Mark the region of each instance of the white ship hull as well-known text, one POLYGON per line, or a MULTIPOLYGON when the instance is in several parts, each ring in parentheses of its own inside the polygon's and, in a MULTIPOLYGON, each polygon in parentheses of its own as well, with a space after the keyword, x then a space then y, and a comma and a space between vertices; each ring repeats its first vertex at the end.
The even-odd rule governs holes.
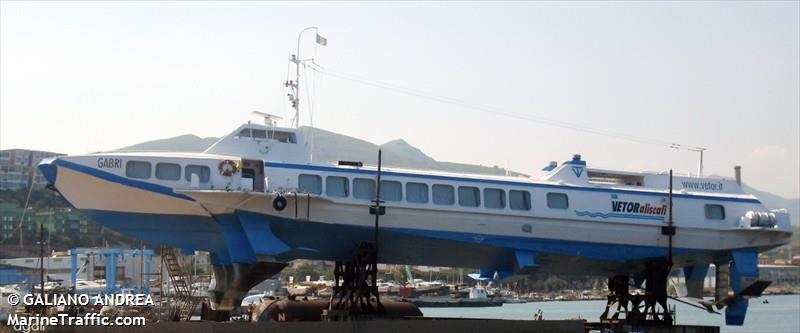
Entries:
MULTIPOLYGON (((769 210, 755 197, 745 193, 735 181, 720 178, 674 177, 676 187, 671 196, 666 174, 621 172, 593 169, 577 158, 552 167, 543 179, 455 174, 433 171, 384 169, 381 178, 391 190, 384 195, 386 214, 380 217, 379 261, 386 263, 479 268, 480 276, 507 280, 539 272, 617 276, 641 276, 654 263, 665 263, 670 252, 675 265, 700 276, 712 263, 722 265, 733 262, 731 287, 737 291, 758 278, 757 253, 788 243, 792 231, 786 210, 769 210), (671 216, 676 232, 671 239, 665 232, 671 216)), ((375 167, 317 164, 296 160, 305 148, 300 133, 276 132, 281 141, 241 138, 261 133, 267 138, 270 132, 249 123, 222 139, 204 154, 143 153, 107 154, 62 157, 39 164, 44 175, 66 200, 104 225, 136 238, 185 249, 210 251, 218 282, 211 290, 223 308, 236 306, 254 281, 260 281, 281 269, 291 259, 314 259, 346 261, 361 244, 373 241, 375 216, 369 214, 377 171, 375 167), (240 152, 223 150, 239 145, 247 148, 240 152), (291 156, 288 162, 280 156, 291 156)), ((731 313, 732 323, 742 322, 747 302, 731 313)))

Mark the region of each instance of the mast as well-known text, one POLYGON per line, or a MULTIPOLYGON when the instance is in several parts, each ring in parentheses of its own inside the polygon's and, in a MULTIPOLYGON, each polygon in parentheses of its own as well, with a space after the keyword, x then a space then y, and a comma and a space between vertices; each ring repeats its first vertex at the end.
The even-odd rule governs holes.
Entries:
POLYGON ((666 261, 667 269, 667 275, 669 274, 673 266, 673 237, 676 233, 676 228, 674 224, 673 215, 673 172, 670 168, 669 175, 669 179, 668 206, 668 214, 666 224, 661 227, 661 234, 668 236, 668 249, 666 261))
MULTIPOLYGON (((301 64, 308 60, 314 63, 314 58, 306 59, 302 59, 300 56, 300 43, 303 33, 309 30, 317 31, 317 44, 323 45, 323 46, 327 44, 326 40, 318 35, 318 27, 314 26, 303 28, 299 33, 297 39, 297 43, 296 54, 292 54, 289 61, 295 65, 295 77, 293 81, 288 79, 284 84, 284 86, 291 89, 291 91, 288 95, 291 105, 295 112, 294 116, 291 121, 291 125, 295 128, 299 128, 300 118, 300 100, 299 96, 300 90, 300 68, 301 64)), ((311 145, 309 149, 309 161, 313 161, 314 139, 314 133, 312 130, 310 133, 311 138, 310 141, 311 145)), ((311 127, 313 128, 313 118, 310 104, 309 109, 309 115, 311 127)))
POLYGON ((374 236, 374 241, 376 249, 378 248, 379 230, 379 216, 384 214, 385 208, 381 207, 381 199, 380 195, 381 183, 381 172, 382 156, 382 152, 379 148, 378 153, 378 161, 377 172, 376 179, 377 177, 376 188, 376 198, 374 204, 376 215, 375 213, 374 236))
POLYGON ((295 128, 299 127, 300 110, 299 101, 300 101, 299 96, 300 88, 299 90, 300 78, 300 66, 303 61, 300 57, 300 44, 301 38, 304 32, 310 30, 318 31, 318 27, 313 26, 302 29, 298 35, 297 42, 296 54, 291 55, 290 62, 295 64, 295 81, 289 80, 284 83, 284 87, 289 87, 293 90, 289 95, 289 97, 292 107, 295 111, 295 114, 292 120, 292 124, 295 128))
MULTIPOLYGON (((669 230, 668 235, 668 267, 671 269, 673 265, 673 235, 675 235, 675 230, 673 218, 673 171, 674 170, 670 169, 669 180, 669 190, 668 203, 669 207, 668 218, 668 226, 669 230)), ((667 273, 669 275, 669 269, 667 273)))
POLYGON ((40 294, 43 300, 45 295, 45 282, 44 259, 44 229, 43 224, 40 223, 40 235, 39 239, 40 247, 40 253, 39 257, 40 265, 40 294))

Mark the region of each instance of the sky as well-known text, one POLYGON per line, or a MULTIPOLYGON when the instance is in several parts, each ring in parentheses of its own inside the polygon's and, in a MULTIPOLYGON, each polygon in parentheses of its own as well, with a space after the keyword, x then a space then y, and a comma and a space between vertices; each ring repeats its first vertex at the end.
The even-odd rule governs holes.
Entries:
POLYGON ((113 149, 145 141, 191 133, 201 136, 223 136, 251 117, 253 110, 291 117, 286 100, 287 58, 296 50, 299 30, 316 25, 329 44, 317 47, 312 31, 301 36, 301 58, 314 57, 324 72, 308 71, 301 87, 302 124, 309 125, 309 101, 313 102, 313 120, 316 127, 379 143, 401 138, 438 160, 500 166, 535 175, 551 160, 564 161, 579 152, 591 167, 697 173, 698 153, 666 147, 670 143, 706 148, 704 173, 732 177, 734 165, 741 165, 745 183, 788 198, 800 197, 800 2, 284 2, 121 2, 0 2, 0 149, 25 148, 76 154, 113 149), (341 73, 404 88, 386 89, 342 78, 341 73), (420 96, 448 97, 448 103, 420 96))

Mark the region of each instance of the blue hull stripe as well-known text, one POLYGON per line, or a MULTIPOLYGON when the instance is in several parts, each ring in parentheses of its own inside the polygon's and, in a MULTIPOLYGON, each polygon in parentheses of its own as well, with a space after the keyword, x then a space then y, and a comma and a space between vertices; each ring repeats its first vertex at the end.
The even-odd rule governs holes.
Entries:
MULTIPOLYGON (((174 197, 186 200, 195 201, 190 197, 180 193, 175 193, 172 188, 160 185, 142 181, 139 181, 116 175, 90 167, 59 159, 55 159, 52 164, 85 173, 98 178, 124 185, 174 197)), ((45 170, 46 165, 41 165, 40 169, 45 170)))
MULTIPOLYGON (((614 193, 655 196, 660 197, 666 196, 666 193, 658 193, 642 191, 585 187, 547 184, 542 184, 486 179, 479 179, 460 177, 417 174, 385 171, 381 174, 387 176, 407 177, 447 181, 517 186, 526 187, 568 190, 610 193, 614 193)), ((343 168, 324 166, 269 162, 264 165, 268 167, 315 171, 349 173, 367 175, 375 175, 376 171, 357 169, 343 168)), ((721 197, 685 194, 678 194, 674 193, 672 197, 693 199, 723 201, 755 203, 760 203, 758 199, 721 197)))
POLYGON ((597 218, 599 217, 604 219, 611 218, 617 218, 638 219, 647 220, 664 221, 665 217, 661 216, 644 215, 634 214, 608 213, 597 212, 581 211, 575 210, 575 214, 580 217, 586 217, 597 218))
MULTIPOLYGON (((250 212, 239 211, 235 214, 221 214, 216 216, 217 221, 207 217, 98 211, 85 211, 98 222, 112 229, 146 241, 183 248, 209 251, 215 254, 221 262, 253 262, 253 254, 274 256, 279 260, 287 261, 297 259, 341 260, 347 258, 360 242, 371 241, 374 235, 372 227, 301 221, 250 212), (244 222, 238 229, 219 221, 244 222)), ((432 263, 443 265, 458 263, 465 267, 493 267, 497 270, 508 270, 520 264, 519 253, 530 253, 538 256, 557 255, 622 264, 631 260, 640 260, 667 256, 667 247, 619 244, 514 236, 490 235, 462 232, 383 227, 381 233, 381 243, 386 247, 381 250, 381 259, 388 263, 428 265, 432 263)), ((674 248, 674 255, 689 255, 712 251, 699 249, 674 248)), ((536 263, 533 259, 520 261, 527 264, 536 263)))
MULTIPOLYGON (((470 244, 476 247, 489 246, 497 248, 589 258, 598 260, 622 262, 632 260, 666 256, 668 251, 667 247, 601 243, 542 238, 477 234, 473 233, 405 228, 382 227, 383 235, 398 242, 404 249, 391 249, 410 254, 415 251, 414 238, 455 241, 464 244, 470 244)), ((283 218, 256 213, 246 213, 260 216, 259 220, 277 227, 276 237, 292 248, 304 247, 333 246, 338 243, 345 244, 353 244, 372 239, 372 227, 336 224, 329 224, 307 221, 299 223, 290 218, 283 218), (335 242, 332 235, 337 235, 335 242)), ((677 255, 696 253, 704 250, 681 248, 673 248, 673 252, 677 255)), ((414 253, 414 255, 422 256, 431 255, 425 253, 414 253)), ((461 257, 460 252, 451 255, 461 257)), ((654 233, 659 231, 654 227, 654 233)), ((262 254, 275 254, 273 253, 258 253, 262 254)))

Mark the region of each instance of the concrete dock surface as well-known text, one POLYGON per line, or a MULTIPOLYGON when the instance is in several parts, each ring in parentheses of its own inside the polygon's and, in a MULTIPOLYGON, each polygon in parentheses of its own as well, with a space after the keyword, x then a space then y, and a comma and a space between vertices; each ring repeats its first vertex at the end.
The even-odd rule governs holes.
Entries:
POLYGON ((309 333, 318 332, 331 333, 392 332, 403 333, 431 333, 528 332, 574 333, 595 332, 635 332, 658 333, 719 333, 719 327, 711 326, 688 326, 682 325, 645 327, 617 324, 588 323, 582 320, 543 320, 539 321, 521 320, 471 319, 429 318, 390 320, 383 319, 334 322, 275 322, 265 323, 200 321, 178 322, 161 322, 135 327, 104 327, 100 326, 80 327, 50 327, 45 331, 55 333, 152 333, 171 332, 210 333, 251 333, 255 332, 276 333, 309 333))
POLYGON ((465 319, 431 319, 392 320, 374 320, 331 322, 280 322, 262 323, 198 321, 192 322, 161 322, 135 327, 49 327, 46 332, 61 333, 151 333, 176 332, 205 333, 247 333, 258 332, 281 333, 310 333, 314 332, 337 333, 380 332, 414 333, 419 332, 439 333, 500 332, 542 332, 565 333, 584 333, 584 322, 579 320, 563 320, 541 321, 519 320, 465 319))

